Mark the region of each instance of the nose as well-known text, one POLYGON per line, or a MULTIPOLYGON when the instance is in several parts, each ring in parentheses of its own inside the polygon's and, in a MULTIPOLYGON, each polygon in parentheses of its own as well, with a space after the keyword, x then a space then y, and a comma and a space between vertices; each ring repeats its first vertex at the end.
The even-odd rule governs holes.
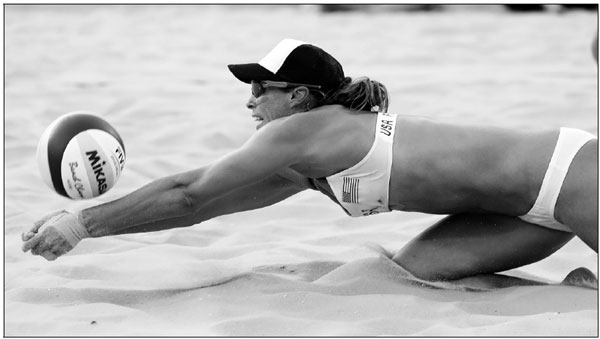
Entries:
POLYGON ((249 109, 254 109, 256 106, 256 98, 252 95, 251 95, 246 103, 246 107, 249 109))

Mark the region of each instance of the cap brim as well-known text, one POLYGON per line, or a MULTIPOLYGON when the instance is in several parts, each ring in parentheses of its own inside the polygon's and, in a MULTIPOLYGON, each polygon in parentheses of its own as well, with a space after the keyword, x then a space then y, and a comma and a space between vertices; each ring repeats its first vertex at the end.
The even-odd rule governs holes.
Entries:
POLYGON ((257 63, 252 63, 248 64, 232 64, 228 65, 229 70, 231 71, 236 78, 245 83, 251 83, 251 81, 263 81, 267 80, 278 81, 283 81, 283 79, 265 68, 257 63))

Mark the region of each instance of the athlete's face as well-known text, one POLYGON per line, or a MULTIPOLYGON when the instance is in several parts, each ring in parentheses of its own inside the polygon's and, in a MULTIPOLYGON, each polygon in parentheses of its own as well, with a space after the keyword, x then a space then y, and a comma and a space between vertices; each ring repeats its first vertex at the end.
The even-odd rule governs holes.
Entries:
POLYGON ((252 94, 245 105, 252 111, 252 116, 255 120, 257 124, 256 129, 258 130, 270 121, 293 114, 290 99, 292 93, 288 90, 277 88, 267 88, 257 97, 252 94))

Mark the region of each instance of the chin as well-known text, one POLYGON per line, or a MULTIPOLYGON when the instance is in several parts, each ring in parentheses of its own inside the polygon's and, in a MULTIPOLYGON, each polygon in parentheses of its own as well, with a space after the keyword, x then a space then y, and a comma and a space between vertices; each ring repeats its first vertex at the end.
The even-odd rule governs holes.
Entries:
POLYGON ((267 121, 263 120, 264 121, 260 121, 262 122, 256 126, 256 130, 258 130, 263 127, 267 124, 267 121))

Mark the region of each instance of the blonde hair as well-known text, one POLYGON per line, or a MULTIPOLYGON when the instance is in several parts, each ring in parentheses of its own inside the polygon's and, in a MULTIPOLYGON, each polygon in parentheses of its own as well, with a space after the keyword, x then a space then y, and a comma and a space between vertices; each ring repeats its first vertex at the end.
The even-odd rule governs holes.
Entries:
POLYGON ((381 112, 387 112, 389 105, 389 100, 387 88, 381 83, 366 77, 360 77, 354 80, 350 77, 346 77, 341 85, 337 88, 325 94, 319 105, 326 105, 339 104, 351 109, 362 111, 381 112))

